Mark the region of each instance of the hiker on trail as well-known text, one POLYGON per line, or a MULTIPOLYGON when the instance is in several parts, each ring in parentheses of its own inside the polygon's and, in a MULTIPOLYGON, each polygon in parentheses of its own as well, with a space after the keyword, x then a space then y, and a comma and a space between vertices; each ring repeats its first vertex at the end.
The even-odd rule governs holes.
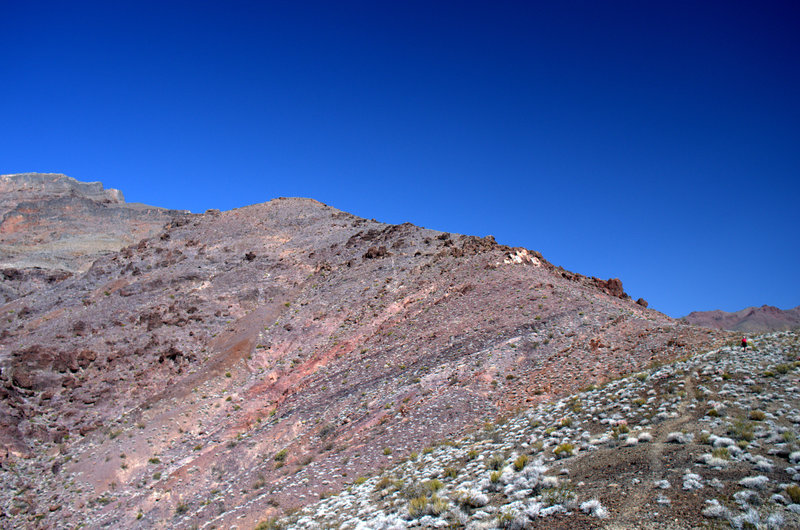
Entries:
POLYGON ((742 345, 742 349, 745 350, 747 347, 747 339, 746 337, 742 337, 741 344, 742 345))

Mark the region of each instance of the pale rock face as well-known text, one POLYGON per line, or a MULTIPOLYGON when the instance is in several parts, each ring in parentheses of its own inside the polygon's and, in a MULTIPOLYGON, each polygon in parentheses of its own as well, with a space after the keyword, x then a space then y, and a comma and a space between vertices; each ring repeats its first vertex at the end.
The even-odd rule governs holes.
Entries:
POLYGON ((506 264, 529 264, 537 267, 541 267, 541 261, 537 257, 533 255, 526 249, 515 249, 515 251, 508 254, 503 263, 506 264))

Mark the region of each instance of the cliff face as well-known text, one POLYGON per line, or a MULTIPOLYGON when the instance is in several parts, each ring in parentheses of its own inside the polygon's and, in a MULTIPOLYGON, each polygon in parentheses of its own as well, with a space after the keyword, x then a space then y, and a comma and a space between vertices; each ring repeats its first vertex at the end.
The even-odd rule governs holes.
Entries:
POLYGON ((410 225, 389 225, 362 219, 309 199, 277 199, 266 203, 221 213, 175 216, 160 232, 113 253, 101 254, 88 270, 0 306, 0 366, 2 370, 0 440, 16 467, 15 489, 36 483, 22 508, 9 489, 1 499, 21 525, 42 512, 45 519, 100 526, 190 527, 203 523, 222 527, 253 524, 268 515, 307 503, 434 441, 449 439, 504 413, 710 346, 727 335, 689 326, 628 300, 619 282, 586 278, 552 266, 536 252, 498 245, 493 239, 443 233, 410 225))
POLYGON ((745 333, 759 333, 771 331, 782 331, 800 328, 800 306, 785 311, 773 306, 764 305, 760 307, 749 307, 736 312, 726 312, 721 310, 698 312, 693 312, 681 319, 691 324, 708 328, 738 331, 745 333))
POLYGON ((26 173, 0 176, 0 302, 6 302, 49 284, 60 281, 74 273, 85 271, 99 256, 116 251, 158 231, 178 213, 158 208, 135 204, 126 204, 120 190, 104 189, 101 183, 84 183, 60 174, 26 173))

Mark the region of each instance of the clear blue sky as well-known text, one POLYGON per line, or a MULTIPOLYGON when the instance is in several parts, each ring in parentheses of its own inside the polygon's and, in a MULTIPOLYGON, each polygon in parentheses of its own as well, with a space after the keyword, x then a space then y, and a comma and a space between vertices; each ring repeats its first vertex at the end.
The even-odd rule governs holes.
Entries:
POLYGON ((800 3, 794 2, 401 1, 111 2, 0 0, 0 173, 32 171, 56 172, 122 189, 128 200, 200 212, 210 208, 230 209, 283 196, 307 196, 364 217, 475 235, 493 234, 502 243, 536 249, 557 265, 588 275, 621 278, 627 291, 672 316, 716 308, 731 310, 764 303, 786 308, 800 304, 800 3))

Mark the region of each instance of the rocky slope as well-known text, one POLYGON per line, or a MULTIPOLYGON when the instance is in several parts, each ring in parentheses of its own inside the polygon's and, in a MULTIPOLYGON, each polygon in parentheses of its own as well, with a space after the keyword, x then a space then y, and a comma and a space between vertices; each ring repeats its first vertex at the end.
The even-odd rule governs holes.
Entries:
POLYGON ((536 407, 509 418, 490 424, 464 438, 419 448, 400 464, 383 471, 359 477, 345 491, 279 520, 263 521, 261 527, 365 529, 442 528, 492 529, 497 528, 800 528, 800 399, 797 392, 800 379, 800 336, 793 333, 778 333, 758 338, 750 350, 726 347, 649 370, 536 407))
POLYGON ((26 173, 0 176, 0 304, 64 279, 75 273, 86 271, 99 256, 113 252, 156 233, 179 212, 137 204, 126 204, 120 190, 104 189, 100 182, 84 183, 60 174, 26 173))
POLYGON ((785 311, 773 306, 764 305, 760 307, 751 307, 735 312, 726 312, 721 310, 697 312, 693 312, 681 319, 691 324, 709 328, 739 331, 745 333, 758 333, 771 331, 790 330, 800 328, 800 306, 785 311))
POLYGON ((252 526, 264 518, 289 512, 436 441, 453 439, 495 418, 649 366, 711 347, 730 336, 680 323, 627 298, 619 281, 586 278, 551 265, 535 252, 498 245, 492 239, 442 233, 409 225, 389 225, 361 219, 309 199, 279 199, 237 210, 175 217, 160 233, 110 254, 101 255, 89 269, 0 306, 0 442, 4 449, 0 523, 6 526, 174 528, 252 526))

